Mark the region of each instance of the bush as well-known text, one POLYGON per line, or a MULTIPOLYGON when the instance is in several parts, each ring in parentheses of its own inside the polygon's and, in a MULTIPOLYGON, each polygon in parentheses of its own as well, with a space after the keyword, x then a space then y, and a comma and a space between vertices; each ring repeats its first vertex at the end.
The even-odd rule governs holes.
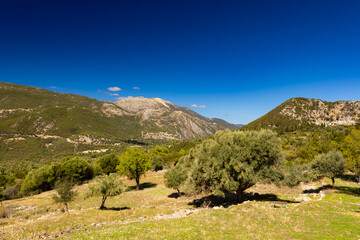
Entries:
POLYGON ((315 177, 311 169, 309 164, 301 164, 297 161, 291 166, 287 169, 285 178, 283 182, 283 184, 289 187, 294 187, 301 183, 302 182, 307 182, 311 181, 315 179, 315 177))
POLYGON ((3 196, 7 199, 14 199, 20 197, 20 189, 22 184, 22 180, 18 180, 15 184, 16 185, 8 186, 3 192, 3 196))
POLYGON ((6 218, 10 217, 10 214, 8 208, 7 208, 2 205, 0 205, 0 218, 6 218))

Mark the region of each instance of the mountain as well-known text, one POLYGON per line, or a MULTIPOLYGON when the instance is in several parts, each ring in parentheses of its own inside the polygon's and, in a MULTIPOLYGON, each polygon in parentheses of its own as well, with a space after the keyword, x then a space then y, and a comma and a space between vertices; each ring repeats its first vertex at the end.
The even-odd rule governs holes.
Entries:
MULTIPOLYGON (((234 129, 238 128, 235 124, 231 124, 221 119, 205 117, 183 106, 178 106, 168 101, 163 100, 159 98, 129 97, 115 102, 116 105, 129 112, 137 115, 141 119, 140 123, 145 126, 154 125, 160 128, 165 129, 167 133, 171 133, 173 135, 168 137, 174 138, 187 139, 201 137, 205 137, 213 134, 216 130, 220 130, 225 128, 234 129)), ((157 138, 161 138, 163 134, 149 133, 145 133, 145 137, 151 136, 157 138)))
POLYGON ((297 98, 293 98, 286 101, 265 115, 245 126, 244 129, 255 129, 268 128, 273 129, 279 132, 285 132, 298 130, 301 131, 310 131, 316 129, 327 127, 344 126, 349 126, 357 124, 360 118, 360 101, 343 101, 329 102, 317 99, 297 98))
POLYGON ((72 94, 64 94, 33 87, 0 82, 0 135, 21 135, 54 136, 68 138, 72 141, 87 141, 126 140, 131 139, 142 140, 146 139, 179 140, 196 138, 209 136, 220 130, 227 128, 236 128, 225 121, 220 122, 205 117, 185 107, 180 107, 167 101, 157 98, 150 99, 141 97, 133 98, 126 98, 113 103, 72 94))
POLYGON ((116 102, 101 101, 83 96, 59 93, 39 88, 22 85, 0 82, 0 165, 4 166, 22 163, 42 163, 60 159, 67 155, 78 154, 103 153, 112 148, 121 148, 129 144, 148 144, 205 137, 213 135, 216 131, 228 128, 234 129, 236 126, 221 120, 207 118, 185 107, 181 107, 167 101, 157 98, 126 98, 116 102))

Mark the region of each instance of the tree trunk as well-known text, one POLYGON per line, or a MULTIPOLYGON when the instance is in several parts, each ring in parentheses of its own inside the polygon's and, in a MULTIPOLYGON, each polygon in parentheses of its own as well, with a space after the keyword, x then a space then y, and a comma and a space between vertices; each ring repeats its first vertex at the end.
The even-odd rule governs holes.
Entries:
POLYGON ((136 178, 136 185, 137 185, 136 189, 137 191, 141 189, 140 188, 139 178, 136 178))
POLYGON ((100 208, 101 209, 105 209, 105 206, 104 205, 107 198, 107 196, 103 196, 102 201, 100 208))
POLYGON ((238 199, 239 202, 243 202, 244 200, 244 198, 243 189, 240 189, 240 188, 236 190, 236 192, 238 199))
POLYGON ((181 194, 180 190, 178 189, 176 189, 179 195, 181 194))
POLYGON ((66 201, 64 204, 64 212, 68 212, 68 205, 66 201))
POLYGON ((332 179, 332 187, 334 190, 335 186, 335 178, 334 177, 330 179, 332 179))

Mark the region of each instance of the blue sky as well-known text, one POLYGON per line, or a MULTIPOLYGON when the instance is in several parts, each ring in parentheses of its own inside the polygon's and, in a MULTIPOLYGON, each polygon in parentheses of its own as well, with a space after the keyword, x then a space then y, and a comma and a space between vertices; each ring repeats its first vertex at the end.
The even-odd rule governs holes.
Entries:
POLYGON ((238 0, 210 1, 165 0, 153 1, 115 1, 19 0, 2 0, 0 11, 0 81, 36 86, 60 92, 80 94, 102 100, 115 101, 117 97, 136 96, 159 97, 179 105, 188 107, 206 116, 222 118, 233 123, 247 123, 263 115, 287 99, 294 97, 318 98, 329 101, 344 100, 360 100, 360 1, 305 0, 299 1, 238 0), (120 91, 109 92, 108 87, 119 87, 120 91), (207 108, 190 107, 194 104, 207 108))

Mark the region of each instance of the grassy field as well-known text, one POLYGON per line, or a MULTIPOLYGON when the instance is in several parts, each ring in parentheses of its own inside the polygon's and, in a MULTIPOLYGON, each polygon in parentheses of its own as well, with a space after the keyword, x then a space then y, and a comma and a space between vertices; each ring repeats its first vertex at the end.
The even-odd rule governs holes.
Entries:
POLYGON ((355 204, 360 202, 360 191, 358 185, 345 176, 336 180, 337 190, 326 190, 326 195, 315 193, 303 193, 305 187, 319 188, 321 183, 314 183, 304 187, 293 188, 277 187, 273 185, 257 185, 247 191, 249 200, 241 204, 229 205, 225 207, 199 207, 190 204, 194 198, 200 198, 204 196, 183 196, 179 198, 168 197, 175 191, 165 188, 163 181, 163 173, 149 172, 142 180, 144 190, 134 191, 134 181, 123 180, 131 188, 121 195, 110 199, 105 203, 109 210, 98 210, 101 202, 101 197, 94 197, 84 200, 87 184, 77 187, 78 196, 75 201, 70 204, 70 213, 61 213, 62 206, 54 203, 51 198, 53 191, 21 199, 3 202, 3 206, 13 206, 14 213, 11 218, 0 219, 0 239, 32 239, 45 238, 76 239, 360 239, 360 216, 359 207, 355 204), (288 208, 282 207, 269 207, 268 200, 288 200, 288 208))

